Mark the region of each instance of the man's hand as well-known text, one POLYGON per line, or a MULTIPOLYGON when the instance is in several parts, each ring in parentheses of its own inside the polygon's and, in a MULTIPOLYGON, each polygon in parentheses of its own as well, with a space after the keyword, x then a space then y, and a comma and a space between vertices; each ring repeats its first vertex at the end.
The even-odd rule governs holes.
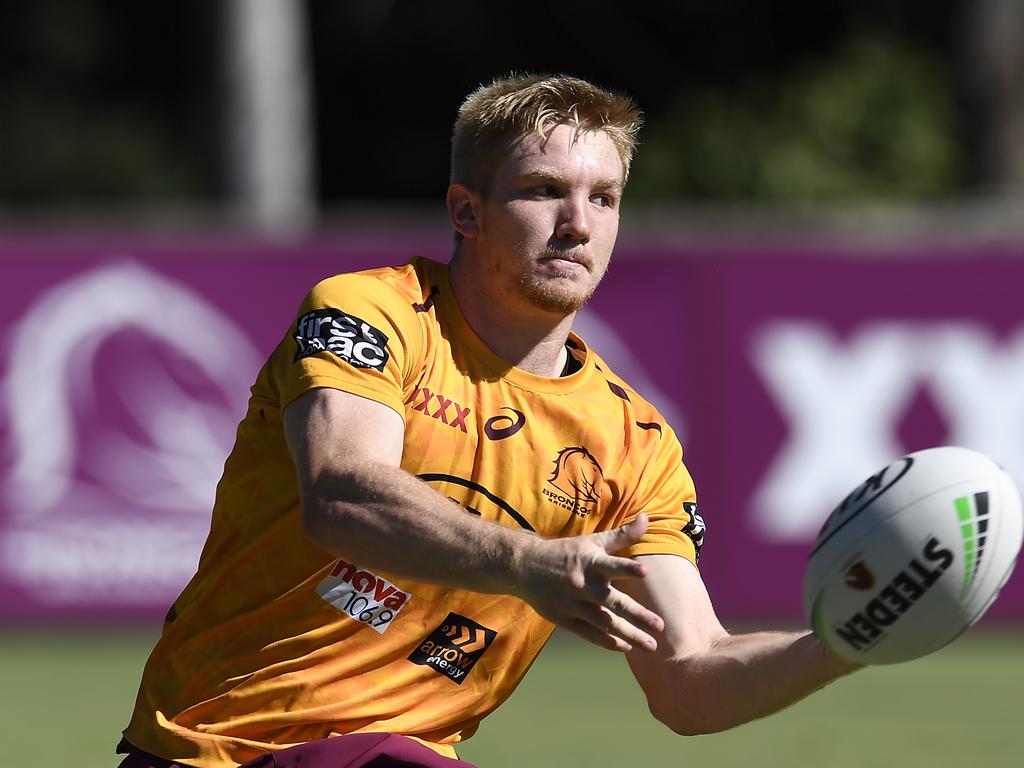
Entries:
POLYGON ((645 566, 633 560, 612 555, 639 541, 649 523, 642 513, 629 525, 607 532, 561 539, 523 539, 513 560, 516 593, 546 619, 575 633, 600 647, 623 652, 631 651, 634 646, 653 652, 658 645, 650 632, 661 632, 665 625, 660 617, 611 584, 611 579, 641 579, 645 574, 645 566))

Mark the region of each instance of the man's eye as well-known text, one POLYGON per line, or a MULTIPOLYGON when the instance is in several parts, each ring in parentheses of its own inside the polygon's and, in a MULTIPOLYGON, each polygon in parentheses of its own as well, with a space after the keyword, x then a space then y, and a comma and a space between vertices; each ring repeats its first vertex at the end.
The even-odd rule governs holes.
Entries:
POLYGON ((613 200, 611 196, 606 194, 600 194, 592 197, 591 200, 599 205, 603 207, 609 207, 613 204, 613 200))

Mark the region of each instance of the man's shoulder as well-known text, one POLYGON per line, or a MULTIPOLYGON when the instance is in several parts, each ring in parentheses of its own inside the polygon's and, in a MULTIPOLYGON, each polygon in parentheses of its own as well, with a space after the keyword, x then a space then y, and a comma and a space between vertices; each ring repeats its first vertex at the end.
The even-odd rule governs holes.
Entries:
POLYGON ((443 276, 446 265, 422 258, 416 258, 402 265, 379 267, 359 271, 338 274, 320 281, 311 289, 311 294, 327 300, 357 297, 368 299, 399 301, 412 307, 429 299, 432 289, 443 276))
POLYGON ((623 404, 624 426, 627 431, 641 434, 648 433, 652 437, 666 437, 675 433, 657 407, 614 371, 603 358, 592 349, 588 347, 588 353, 593 356, 596 378, 600 382, 597 386, 604 387, 623 404))

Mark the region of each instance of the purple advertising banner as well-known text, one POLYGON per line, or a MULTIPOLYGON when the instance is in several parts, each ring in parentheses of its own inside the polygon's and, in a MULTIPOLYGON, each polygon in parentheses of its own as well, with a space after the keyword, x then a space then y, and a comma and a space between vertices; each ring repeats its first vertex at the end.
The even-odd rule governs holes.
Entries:
MULTIPOLYGON (((576 329, 635 388, 658 406, 680 435, 708 529, 701 568, 719 612, 726 620, 800 620, 802 570, 814 536, 833 506, 870 474, 904 453, 934 445, 960 444, 988 453, 1024 483, 1024 249, 849 251, 754 247, 716 252, 623 245, 600 291, 578 318, 576 329)), ((0 621, 106 621, 160 618, 194 571, 208 526, 213 493, 253 381, 263 360, 288 330, 301 298, 316 281, 338 272, 403 262, 416 255, 446 260, 448 236, 434 233, 400 240, 335 236, 288 247, 238 239, 0 238, 0 621)), ((1024 619, 1024 574, 1011 579, 986 620, 1024 619)))

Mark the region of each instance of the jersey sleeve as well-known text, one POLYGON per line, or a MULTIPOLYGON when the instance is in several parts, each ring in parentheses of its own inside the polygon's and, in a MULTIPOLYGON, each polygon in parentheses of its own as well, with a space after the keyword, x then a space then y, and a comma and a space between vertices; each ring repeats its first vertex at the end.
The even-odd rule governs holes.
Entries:
POLYGON ((371 399, 390 407, 403 417, 406 388, 424 352, 423 331, 411 303, 396 289, 374 276, 361 274, 346 274, 327 279, 315 286, 305 299, 289 332, 274 353, 272 367, 282 409, 305 392, 317 388, 333 388, 371 399))
POLYGON ((696 493, 693 481, 682 459, 682 449, 672 430, 666 427, 662 436, 658 440, 658 449, 638 472, 635 491, 625 505, 625 511, 615 523, 617 527, 629 523, 641 512, 646 513, 650 522, 646 532, 640 541, 617 554, 626 557, 651 554, 672 554, 682 556, 697 565, 704 539, 704 522, 697 509, 696 493))

